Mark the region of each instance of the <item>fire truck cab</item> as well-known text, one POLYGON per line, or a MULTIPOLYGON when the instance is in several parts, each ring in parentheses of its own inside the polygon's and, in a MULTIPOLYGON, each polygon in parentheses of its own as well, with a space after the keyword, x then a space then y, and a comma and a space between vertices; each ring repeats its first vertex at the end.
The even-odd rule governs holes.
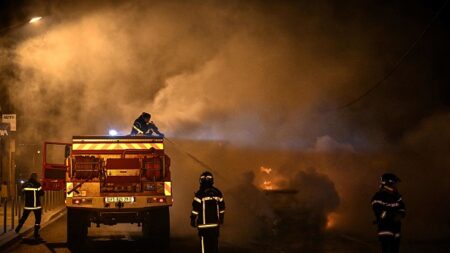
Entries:
POLYGON ((65 190, 66 194, 67 222, 67 240, 69 245, 78 245, 86 240, 89 227, 93 224, 98 225, 114 225, 120 223, 129 223, 141 226, 144 237, 164 248, 168 248, 170 235, 170 225, 169 208, 173 203, 172 197, 170 167, 170 158, 164 153, 164 140, 159 138, 144 136, 74 136, 71 143, 45 142, 43 152, 43 188, 47 190, 65 190), (61 159, 59 163, 51 162, 50 150, 55 147, 63 148, 65 159, 61 159))

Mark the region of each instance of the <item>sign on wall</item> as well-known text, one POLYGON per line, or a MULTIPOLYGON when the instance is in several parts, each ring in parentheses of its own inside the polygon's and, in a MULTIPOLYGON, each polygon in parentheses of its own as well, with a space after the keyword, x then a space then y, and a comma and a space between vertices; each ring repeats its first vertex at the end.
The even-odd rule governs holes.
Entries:
POLYGON ((0 137, 2 136, 6 136, 10 135, 8 133, 10 125, 7 123, 0 123, 0 137))
POLYGON ((16 131, 16 114, 2 114, 2 123, 9 123, 10 126, 9 131, 16 131))

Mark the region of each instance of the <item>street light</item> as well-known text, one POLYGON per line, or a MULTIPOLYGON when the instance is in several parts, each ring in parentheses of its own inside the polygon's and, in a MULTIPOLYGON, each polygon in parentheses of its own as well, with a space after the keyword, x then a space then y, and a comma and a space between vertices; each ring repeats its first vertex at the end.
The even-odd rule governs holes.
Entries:
POLYGON ((35 24, 39 22, 39 21, 44 18, 41 16, 37 16, 33 17, 27 21, 23 21, 22 23, 17 23, 7 27, 1 28, 0 29, 0 35, 5 32, 5 33, 10 31, 11 30, 21 27, 27 24, 35 24))
POLYGON ((35 16, 37 17, 32 17, 29 21, 28 23, 36 23, 42 19, 42 17, 40 16, 35 16))

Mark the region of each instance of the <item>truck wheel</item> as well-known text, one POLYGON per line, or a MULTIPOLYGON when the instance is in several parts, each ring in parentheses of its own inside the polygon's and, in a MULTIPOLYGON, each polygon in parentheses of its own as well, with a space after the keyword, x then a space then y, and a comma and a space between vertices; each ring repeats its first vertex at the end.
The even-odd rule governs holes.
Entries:
POLYGON ((78 247, 82 246, 85 242, 87 237, 88 231, 87 217, 84 212, 79 210, 73 209, 68 209, 67 214, 67 244, 71 247, 78 247))
POLYGON ((156 208, 153 210, 146 212, 146 217, 142 225, 142 230, 144 238, 155 248, 159 250, 159 252, 169 252, 170 248, 170 216, 168 207, 164 207, 162 208, 156 208))

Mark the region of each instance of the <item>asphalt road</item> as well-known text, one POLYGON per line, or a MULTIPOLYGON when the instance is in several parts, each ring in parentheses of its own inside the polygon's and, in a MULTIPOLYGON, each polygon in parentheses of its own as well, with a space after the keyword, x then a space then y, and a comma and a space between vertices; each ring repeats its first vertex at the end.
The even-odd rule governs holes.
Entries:
MULTIPOLYGON (((93 227, 89 228, 89 238, 85 247, 81 249, 69 249, 66 244, 66 214, 41 230, 41 236, 45 241, 37 244, 33 239, 25 237, 22 240, 5 250, 5 252, 12 253, 61 253, 65 252, 72 253, 77 252, 84 253, 93 252, 97 253, 104 252, 112 253, 117 252, 125 253, 154 252, 146 244, 142 238, 140 228, 135 225, 131 225, 123 224, 115 226, 102 226, 99 228, 93 227)), ((199 241, 195 235, 191 238, 171 238, 171 251, 187 253, 194 252, 200 252, 199 241)), ((221 252, 225 253, 234 252, 238 253, 245 252, 252 252, 245 249, 234 247, 225 243, 221 245, 221 252)))
MULTIPOLYGON (((101 226, 100 228, 93 227, 89 229, 89 239, 85 247, 81 249, 69 249, 66 244, 66 217, 65 215, 41 230, 41 235, 45 241, 37 244, 33 239, 28 238, 24 238, 4 251, 6 253, 87 253, 91 252, 99 253, 106 252, 111 253, 118 252, 123 253, 154 252, 142 238, 140 228, 135 225, 101 226)), ((296 252, 321 253, 374 253, 379 251, 376 244, 368 244, 333 234, 335 235, 328 235, 316 240, 309 240, 303 243, 294 241, 287 243, 273 241, 257 242, 252 242, 245 248, 236 246, 225 242, 221 242, 220 249, 221 253, 292 253, 296 252)), ((197 253, 201 252, 198 239, 194 234, 192 237, 180 238, 171 238, 171 252, 182 253, 197 253)), ((449 252, 447 242, 445 247, 434 245, 405 245, 403 252, 449 252)))

